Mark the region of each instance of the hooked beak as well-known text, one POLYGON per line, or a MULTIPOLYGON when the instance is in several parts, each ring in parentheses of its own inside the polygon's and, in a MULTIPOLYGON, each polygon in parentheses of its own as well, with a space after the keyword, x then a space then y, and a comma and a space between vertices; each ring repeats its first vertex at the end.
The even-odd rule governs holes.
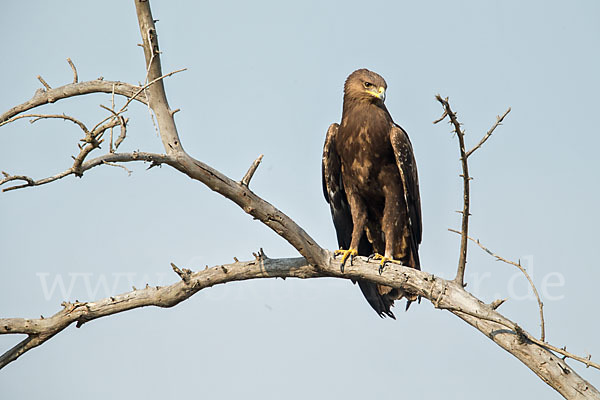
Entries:
POLYGON ((370 90, 368 92, 375 97, 376 97, 382 100, 382 102, 385 101, 385 89, 384 87, 380 87, 378 88, 373 88, 370 90))

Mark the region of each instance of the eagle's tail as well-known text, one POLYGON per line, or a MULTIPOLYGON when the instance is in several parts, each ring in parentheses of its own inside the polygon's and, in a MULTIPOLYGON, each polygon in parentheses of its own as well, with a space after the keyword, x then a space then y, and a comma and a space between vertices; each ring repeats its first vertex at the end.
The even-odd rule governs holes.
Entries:
POLYGON ((390 294, 381 294, 379 290, 378 285, 367 281, 358 280, 358 284, 364 296, 373 309, 377 312, 377 314, 381 317, 387 316, 395 320, 395 317, 391 309, 395 300, 388 295, 390 294))

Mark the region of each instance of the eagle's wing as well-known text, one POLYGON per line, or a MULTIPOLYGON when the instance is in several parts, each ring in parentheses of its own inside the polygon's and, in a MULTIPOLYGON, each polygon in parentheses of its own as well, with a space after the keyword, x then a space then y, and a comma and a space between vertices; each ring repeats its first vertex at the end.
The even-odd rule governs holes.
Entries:
MULTIPOLYGON (((329 127, 324 145, 322 163, 322 180, 324 196, 326 200, 329 204, 337 236, 338 244, 342 249, 348 249, 350 245, 353 227, 352 217, 349 205, 343 185, 341 163, 340 158, 336 150, 335 141, 339 126, 336 122, 329 127)), ((381 294, 376 284, 366 281, 358 280, 359 287, 367 300, 379 316, 383 317, 384 314, 395 319, 394 315, 390 309, 393 304, 393 299, 381 294)), ((358 247, 358 253, 363 256, 367 256, 373 254, 373 248, 367 237, 363 234, 358 247)))
POLYGON ((353 226, 350 209, 344 189, 342 179, 342 175, 340 158, 336 150, 335 141, 339 126, 337 123, 332 123, 328 129, 323 151, 322 164, 322 178, 324 197, 329 204, 337 236, 338 244, 342 249, 349 249, 353 226))
POLYGON ((408 215, 410 219, 411 242, 414 257, 416 263, 415 268, 420 269, 420 265, 418 255, 418 247, 421 242, 422 236, 422 224, 421 209, 417 168, 411 143, 407 134, 400 126, 394 124, 391 130, 390 137, 396 160, 402 180, 405 201, 408 208, 408 215))

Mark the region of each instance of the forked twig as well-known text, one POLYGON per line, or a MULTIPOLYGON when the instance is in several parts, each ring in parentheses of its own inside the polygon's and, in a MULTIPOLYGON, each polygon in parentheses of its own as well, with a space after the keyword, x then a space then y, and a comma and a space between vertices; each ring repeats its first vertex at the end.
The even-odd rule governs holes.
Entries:
MULTIPOLYGON (((541 300, 537 290, 530 276, 529 275, 519 262, 518 263, 507 259, 494 253, 486 247, 477 239, 467 236, 469 240, 477 244, 480 248, 493 257, 497 260, 515 266, 524 274, 528 281, 536 297, 538 303, 541 325, 541 341, 545 343, 545 323, 543 311, 543 303, 541 300)), ((453 229, 448 229, 449 231, 455 233, 460 234, 462 233, 458 231, 453 229)))

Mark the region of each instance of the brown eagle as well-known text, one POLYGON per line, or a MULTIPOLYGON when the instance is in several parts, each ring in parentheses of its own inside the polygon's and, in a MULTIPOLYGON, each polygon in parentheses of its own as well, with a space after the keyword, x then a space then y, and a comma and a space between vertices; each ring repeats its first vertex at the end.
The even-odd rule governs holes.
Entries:
MULTIPOLYGON (((420 270, 418 250, 422 235, 421 208, 416 164, 410 140, 406 132, 394 122, 384 104, 387 84, 381 76, 367 69, 358 69, 347 77, 344 87, 343 111, 341 124, 334 123, 329 127, 324 146, 322 165, 322 175, 324 195, 329 204, 340 248, 334 254, 342 256, 342 272, 346 261, 357 255, 380 259, 380 274, 386 262, 394 262, 420 270)), ((407 308, 417 297, 393 288, 359 280, 359 287, 369 303, 381 318, 385 315, 396 319, 390 308, 396 299, 407 297, 407 308)))

